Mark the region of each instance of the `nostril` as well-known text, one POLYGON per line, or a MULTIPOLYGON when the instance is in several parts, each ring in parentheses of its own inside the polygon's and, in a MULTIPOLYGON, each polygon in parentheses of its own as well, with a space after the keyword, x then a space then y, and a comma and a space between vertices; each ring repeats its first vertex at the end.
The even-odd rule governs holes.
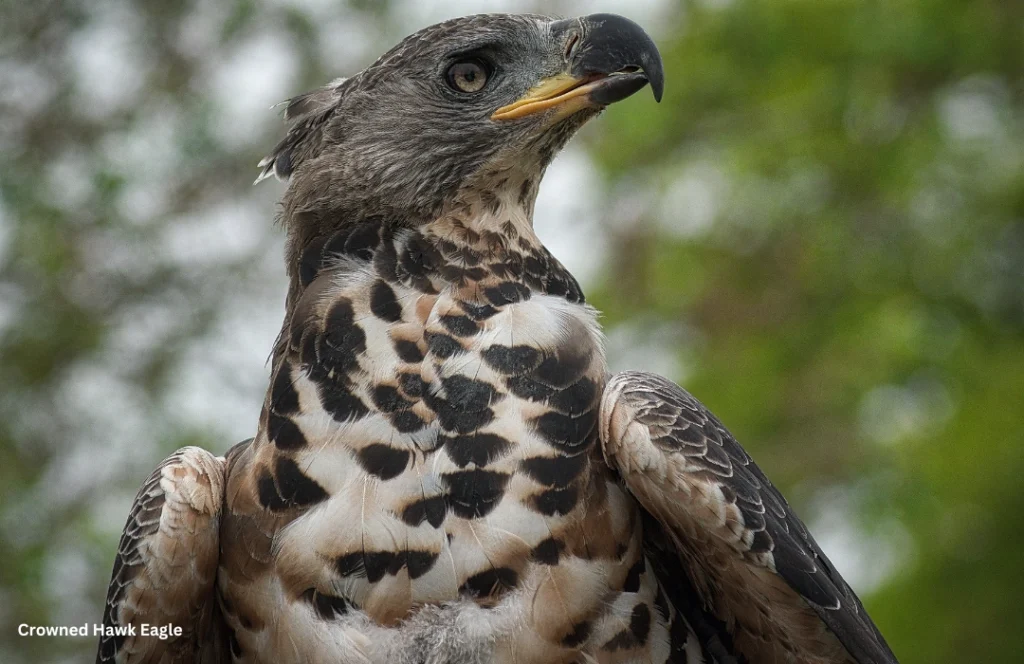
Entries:
POLYGON ((580 37, 579 33, 574 31, 571 35, 566 45, 564 56, 567 61, 570 60, 577 45, 579 41, 580 37))

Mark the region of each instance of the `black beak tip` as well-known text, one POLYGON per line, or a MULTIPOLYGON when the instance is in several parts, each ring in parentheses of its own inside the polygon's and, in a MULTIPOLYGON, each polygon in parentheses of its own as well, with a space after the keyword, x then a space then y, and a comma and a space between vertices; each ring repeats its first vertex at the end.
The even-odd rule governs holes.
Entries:
POLYGON ((662 59, 654 41, 638 24, 622 16, 604 13, 586 16, 582 19, 586 32, 586 39, 589 47, 580 64, 589 72, 611 73, 632 67, 641 69, 649 82, 656 101, 661 102, 664 86, 664 73, 662 59))
POLYGON ((656 102, 660 103, 662 99, 664 88, 664 76, 660 58, 649 67, 645 66, 644 70, 648 77, 652 92, 656 102))

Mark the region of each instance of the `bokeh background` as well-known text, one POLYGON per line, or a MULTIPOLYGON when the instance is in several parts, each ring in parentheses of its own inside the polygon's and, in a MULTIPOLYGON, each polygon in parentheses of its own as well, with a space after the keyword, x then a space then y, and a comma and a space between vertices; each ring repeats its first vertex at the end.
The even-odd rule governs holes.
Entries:
POLYGON ((282 232, 273 224, 279 182, 251 186, 257 161, 284 131, 271 104, 363 67, 407 33, 443 18, 477 11, 530 10, 566 15, 616 10, 647 26, 663 50, 668 85, 660 107, 644 92, 594 121, 548 171, 535 220, 540 235, 578 276, 606 321, 612 367, 655 369, 681 382, 717 413, 794 503, 905 663, 1024 661, 1024 63, 1024 3, 995 0, 655 0, 606 2, 285 0, 109 0, 5 2, 0 16, 0 662, 91 662, 95 640, 18 638, 16 625, 98 622, 113 552, 135 489, 163 456, 186 443, 220 452, 253 433, 268 374, 265 362, 283 314, 282 232))

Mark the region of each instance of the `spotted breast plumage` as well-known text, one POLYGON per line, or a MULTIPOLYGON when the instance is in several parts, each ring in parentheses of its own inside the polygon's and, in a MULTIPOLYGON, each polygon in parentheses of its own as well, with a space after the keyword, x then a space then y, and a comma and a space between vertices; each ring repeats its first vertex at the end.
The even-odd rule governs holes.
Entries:
POLYGON ((548 162, 586 120, 649 84, 659 99, 663 82, 661 58, 647 33, 621 16, 598 15, 569 19, 493 14, 454 19, 412 35, 358 75, 293 99, 288 106, 289 133, 260 166, 288 183, 282 206, 290 283, 284 324, 274 348, 271 380, 255 438, 235 446, 222 459, 194 447, 180 450, 163 462, 141 489, 122 537, 104 615, 106 625, 176 624, 184 633, 171 639, 112 634, 101 639, 97 662, 643 662, 896 662, 859 602, 783 499, 721 424, 687 393, 662 378, 638 372, 608 376, 598 320, 573 276, 544 247, 531 225, 538 185, 548 162))

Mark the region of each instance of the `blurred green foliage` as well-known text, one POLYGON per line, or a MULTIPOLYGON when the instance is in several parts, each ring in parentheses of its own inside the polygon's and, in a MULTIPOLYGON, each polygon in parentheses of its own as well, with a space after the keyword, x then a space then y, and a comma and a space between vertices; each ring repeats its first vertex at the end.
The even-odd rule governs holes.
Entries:
POLYGON ((681 325, 687 387, 716 412, 800 507, 842 486, 866 535, 900 525, 895 573, 864 599, 902 662, 1024 661, 1021 553, 1024 543, 1024 58, 1024 3, 936 0, 881 2, 772 0, 728 3, 717 10, 692 4, 663 46, 668 83, 661 107, 646 99, 608 113, 591 139, 610 182, 650 200, 667 197, 681 177, 714 186, 713 224, 682 235, 668 231, 665 206, 653 206, 611 246, 624 247, 607 267, 605 285, 591 297, 613 326, 639 317, 651 325, 681 325))
MULTIPOLYGON (((605 313, 613 350, 650 345, 679 360, 663 366, 723 419, 824 540, 850 549, 836 560, 859 584, 870 612, 904 663, 1024 661, 1021 554, 1024 543, 1024 13, 1024 4, 1002 0, 734 0, 670 5, 653 28, 666 59, 666 95, 660 106, 641 93, 591 124, 580 139, 600 168, 609 250, 589 299, 605 313)), ((219 109, 231 101, 215 68, 286 46, 289 61, 286 96, 360 67, 412 28, 403 3, 159 2, 8 3, 0 21, 0 225, 0 642, 4 662, 89 661, 93 642, 18 639, 16 624, 98 621, 114 545, 131 495, 158 458, 179 445, 197 443, 221 452, 234 441, 189 414, 174 395, 201 340, 224 340, 225 311, 255 291, 261 318, 278 316, 283 280, 271 218, 273 188, 248 189, 258 156, 281 132, 272 114, 264 112, 238 136, 219 109), (254 200, 257 213, 243 230, 258 239, 227 257, 204 261, 167 250, 222 200, 254 200), (142 74, 129 80, 127 97, 94 95, 82 71, 104 71, 126 55, 137 56, 142 74), (111 62, 84 47, 109 44, 111 62)), ((240 391, 258 413, 263 376, 240 391)), ((231 244, 231 231, 203 242, 231 244)), ((234 375, 238 363, 212 369, 234 375)), ((625 2, 608 9, 631 14, 625 2)), ((259 95, 258 86, 232 94, 259 95)))

